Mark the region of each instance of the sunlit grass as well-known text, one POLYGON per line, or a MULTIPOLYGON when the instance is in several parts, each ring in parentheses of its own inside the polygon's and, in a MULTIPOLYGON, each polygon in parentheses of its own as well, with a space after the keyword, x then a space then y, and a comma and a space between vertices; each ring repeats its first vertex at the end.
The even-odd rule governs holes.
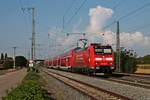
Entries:
POLYGON ((144 69, 138 68, 136 72, 134 73, 141 73, 150 74, 150 69, 144 69))

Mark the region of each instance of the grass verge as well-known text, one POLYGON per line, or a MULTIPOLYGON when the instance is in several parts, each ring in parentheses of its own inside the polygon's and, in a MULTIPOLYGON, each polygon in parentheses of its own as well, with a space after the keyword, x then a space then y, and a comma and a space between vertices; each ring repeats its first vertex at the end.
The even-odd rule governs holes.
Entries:
POLYGON ((46 91, 42 89, 40 84, 39 81, 39 77, 40 77, 36 72, 32 71, 29 71, 27 75, 22 82, 22 84, 18 86, 18 87, 14 89, 9 93, 8 94, 7 96, 2 99, 4 100, 50 100, 52 99, 48 96, 46 91))
POLYGON ((0 75, 2 75, 6 73, 6 71, 4 70, 0 70, 0 75))

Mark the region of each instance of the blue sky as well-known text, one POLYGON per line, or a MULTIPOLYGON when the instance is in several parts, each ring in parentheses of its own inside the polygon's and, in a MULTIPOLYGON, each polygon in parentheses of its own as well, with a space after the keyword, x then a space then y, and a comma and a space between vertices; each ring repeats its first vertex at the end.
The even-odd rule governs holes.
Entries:
MULTIPOLYGON (((79 8, 81 4, 84 0, 1 0, 0 7, 0 53, 5 52, 9 53, 8 54, 8 55, 12 56, 13 51, 12 47, 17 45, 17 55, 23 55, 27 57, 28 57, 30 49, 31 43, 31 13, 27 9, 23 11, 21 8, 35 7, 36 13, 36 32, 39 34, 36 34, 37 42, 36 40, 37 46, 37 56, 40 57, 44 57, 47 55, 48 49, 48 42, 54 43, 54 41, 49 41, 48 38, 48 33, 51 32, 51 29, 56 30, 62 30, 62 27, 63 17, 66 11, 68 11, 67 12, 64 18, 65 18, 65 27, 64 31, 67 32, 72 32, 75 26, 79 32, 84 32, 89 24, 90 20, 89 11, 91 8, 95 8, 99 6, 111 9, 113 13, 109 19, 105 22, 103 26, 108 25, 115 20, 140 7, 145 4, 149 3, 150 1, 148 0, 87 0, 76 15, 75 15, 71 21, 71 22, 67 23, 70 18, 74 15, 75 11, 79 8)), ((139 11, 132 15, 127 17, 120 21, 120 31, 123 32, 141 32, 144 38, 148 37, 150 37, 149 31, 150 27, 146 26, 150 24, 150 15, 149 10, 150 12, 150 6, 148 6, 143 9, 139 10, 139 11), (139 29, 144 26, 147 28, 143 28, 139 29)), ((136 44, 131 48, 135 50, 136 50, 138 54, 142 56, 148 54, 150 54, 150 48, 141 47, 136 44)), ((112 26, 105 30, 105 31, 109 30, 113 32, 115 32, 115 24, 112 25, 112 26)), ((149 39, 148 41, 147 39, 148 43, 150 43, 149 39)))

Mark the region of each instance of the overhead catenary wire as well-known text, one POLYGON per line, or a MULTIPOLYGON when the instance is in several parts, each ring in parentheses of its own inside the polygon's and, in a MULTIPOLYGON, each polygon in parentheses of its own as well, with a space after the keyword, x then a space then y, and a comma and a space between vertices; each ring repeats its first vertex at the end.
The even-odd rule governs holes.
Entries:
MULTIPOLYGON (((112 8, 113 10, 119 7, 120 4, 123 2, 123 0, 120 1, 115 4, 112 8)), ((116 20, 115 20, 108 25, 103 27, 102 30, 104 30, 109 27, 116 23, 116 20)), ((124 1, 126 1, 124 0, 124 1)))
POLYGON ((63 15, 63 21, 62 26, 64 30, 65 25, 64 27, 65 23, 65 17, 69 12, 72 8, 75 1, 76 0, 72 0, 71 4, 70 5, 67 9, 63 15))
MULTIPOLYGON (((119 21, 124 19, 130 16, 143 9, 149 6, 150 6, 150 2, 148 3, 147 3, 136 9, 118 18, 117 20, 119 20, 119 21)), ((117 21, 116 20, 107 25, 102 28, 104 30, 109 27, 116 23, 117 21)))
POLYGON ((25 27, 26 25, 27 30, 30 30, 28 28, 28 24, 27 17, 25 15, 25 9, 23 5, 22 0, 19 0, 19 4, 22 12, 23 12, 24 15, 23 16, 25 23, 25 27))
POLYGON ((121 20, 130 16, 143 9, 147 7, 148 6, 150 6, 150 2, 148 3, 147 3, 136 9, 130 12, 125 15, 120 17, 118 20, 121 20))
POLYGON ((118 2, 111 8, 114 9, 115 9, 119 7, 119 4, 120 6, 122 2, 126 0, 122 0, 118 2))
POLYGON ((67 22, 68 25, 78 13, 82 7, 83 7, 87 0, 84 0, 79 7, 71 17, 67 22))
POLYGON ((71 4, 70 5, 65 12, 63 16, 66 16, 72 8, 75 1, 76 0, 72 0, 71 4))
MULTIPOLYGON (((125 2, 125 0, 121 0, 117 2, 112 8, 114 11, 122 4, 125 4, 122 2, 125 2)), ((114 15, 116 16, 112 16, 114 17, 114 22, 116 19, 117 15, 114 15)))
POLYGON ((146 25, 140 26, 138 27, 128 31, 130 34, 130 32, 134 32, 138 30, 142 30, 146 28, 150 27, 150 23, 148 24, 144 24, 146 25))

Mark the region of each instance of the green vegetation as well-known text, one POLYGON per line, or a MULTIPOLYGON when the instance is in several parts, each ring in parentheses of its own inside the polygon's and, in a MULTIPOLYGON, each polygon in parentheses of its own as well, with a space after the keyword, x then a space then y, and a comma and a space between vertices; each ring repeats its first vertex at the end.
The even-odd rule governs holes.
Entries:
POLYGON ((150 64, 150 55, 145 55, 147 56, 137 58, 137 63, 140 64, 150 64))
MULTIPOLYGON (((134 73, 137 69, 136 63, 137 65, 136 59, 136 55, 131 52, 123 51, 121 51, 120 57, 121 57, 120 61, 121 61, 120 65, 121 63, 120 67, 121 65, 121 72, 128 73, 134 73)), ((116 54, 115 52, 115 59, 117 59, 116 54)))
POLYGON ((49 96, 47 95, 46 91, 43 90, 40 85, 39 81, 39 77, 40 77, 36 72, 32 71, 30 71, 24 79, 21 85, 17 87, 17 88, 13 90, 9 93, 8 94, 7 96, 2 99, 5 100, 51 100, 49 96))
POLYGON ((0 70, 0 75, 2 75, 8 72, 5 70, 0 70))
POLYGON ((136 67, 137 62, 136 64, 136 58, 134 57, 130 57, 126 56, 121 58, 124 59, 121 64, 122 68, 122 72, 129 73, 134 73, 137 69, 137 65, 136 67))
POLYGON ((18 67, 23 66, 21 67, 25 66, 23 67, 27 66, 27 59, 23 56, 16 56, 15 59, 16 66, 18 67))
POLYGON ((3 61, 3 69, 8 69, 13 68, 13 59, 9 57, 7 59, 3 61))
POLYGON ((4 55, 5 54, 1 53, 1 60, 4 60, 4 55))
MULTIPOLYGON (((0 62, 0 67, 1 71, 3 69, 8 69, 13 68, 14 61, 13 58, 7 56, 7 53, 5 53, 5 57, 3 53, 1 53, 1 55, 0 59, 1 57, 0 62)), ((27 65, 27 59, 23 56, 16 56, 15 59, 16 68, 20 68, 28 66, 27 65)))
MULTIPOLYGON (((136 71, 138 67, 137 64, 150 64, 150 55, 147 55, 143 57, 136 58, 136 54, 134 54, 131 52, 121 51, 121 72, 132 73, 136 71)), ((143 65, 144 69, 145 67, 144 66, 146 65, 143 65)), ((146 67, 147 69, 147 66, 146 67)))

